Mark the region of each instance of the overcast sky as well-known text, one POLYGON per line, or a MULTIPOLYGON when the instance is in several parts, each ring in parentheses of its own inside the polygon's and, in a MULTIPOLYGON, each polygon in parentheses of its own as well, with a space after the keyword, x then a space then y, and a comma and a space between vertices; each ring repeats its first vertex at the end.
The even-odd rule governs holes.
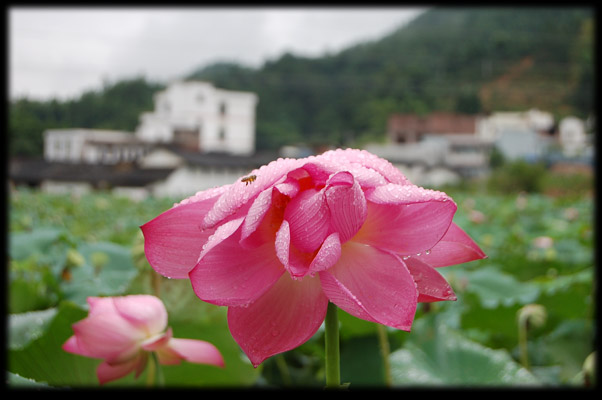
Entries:
POLYGON ((328 52, 336 52, 359 42, 378 39, 394 30, 420 13, 425 8, 239 8, 235 7, 221 8, 66 8, 15 7, 8 9, 9 25, 9 97, 26 96, 37 99, 59 98, 64 99, 77 97, 85 90, 101 88, 103 81, 113 82, 138 76, 163 83, 182 77, 203 66, 216 61, 233 61, 255 67, 261 66, 267 59, 275 59, 286 51, 303 56, 318 56, 328 52))

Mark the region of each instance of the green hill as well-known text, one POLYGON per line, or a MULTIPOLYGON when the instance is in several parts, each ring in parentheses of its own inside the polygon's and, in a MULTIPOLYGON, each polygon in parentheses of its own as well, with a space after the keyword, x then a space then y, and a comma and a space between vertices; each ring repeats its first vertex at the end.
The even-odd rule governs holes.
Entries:
MULTIPOLYGON (((288 53, 255 69, 231 63, 218 63, 200 68, 184 78, 206 80, 221 88, 256 92, 260 100, 257 111, 257 144, 260 149, 276 148, 284 144, 302 142, 311 144, 352 145, 358 141, 383 138, 388 116, 396 112, 425 114, 434 111, 450 111, 472 113, 537 108, 552 112, 559 117, 569 114, 586 117, 593 113, 594 76, 593 53, 594 12, 592 8, 561 8, 552 6, 533 8, 515 7, 435 8, 428 10, 411 22, 379 40, 358 44, 337 53, 311 59, 288 53)), ((49 102, 33 105, 46 111, 31 112, 31 104, 11 103, 11 140, 38 134, 58 118, 63 126, 106 127, 112 116, 98 109, 110 111, 103 100, 110 92, 110 87, 97 94, 84 94, 76 103, 88 110, 67 114, 63 105, 49 102), (81 114, 91 116, 88 120, 75 119, 81 114), (13 117, 18 109, 19 123, 13 123, 13 117)), ((146 100, 132 98, 127 109, 131 115, 152 109, 150 93, 146 100)), ((133 130, 131 119, 120 122, 122 126, 109 125, 116 129, 133 130)), ((161 86, 147 83, 149 89, 157 90, 161 86)))
POLYGON ((231 64, 215 64, 191 74, 188 78, 210 80, 220 87, 258 92, 260 100, 258 111, 258 144, 269 147, 292 140, 344 144, 354 138, 382 136, 390 113, 407 112, 424 114, 434 111, 451 111, 470 113, 538 108, 550 111, 559 116, 573 113, 586 118, 593 110, 593 11, 585 8, 501 8, 480 7, 476 8, 434 8, 422 14, 410 23, 380 40, 356 45, 336 54, 318 58, 304 58, 286 54, 255 71, 231 64))

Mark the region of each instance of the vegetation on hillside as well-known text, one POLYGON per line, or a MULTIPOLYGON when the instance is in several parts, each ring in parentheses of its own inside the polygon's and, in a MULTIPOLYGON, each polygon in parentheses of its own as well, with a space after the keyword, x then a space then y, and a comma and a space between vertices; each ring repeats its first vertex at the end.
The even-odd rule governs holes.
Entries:
MULTIPOLYGON (((277 148, 285 144, 300 142, 313 145, 351 146, 368 138, 383 137, 389 114, 397 112, 425 114, 434 111, 470 113, 538 108, 552 112, 558 117, 570 114, 585 118, 593 114, 593 43, 594 17, 592 9, 548 7, 524 8, 481 7, 471 8, 434 8, 382 39, 353 46, 338 53, 315 58, 307 58, 288 53, 255 69, 232 63, 216 63, 199 69, 183 78, 209 81, 221 88, 256 92, 260 99, 257 110, 257 145, 259 149, 277 148)), ((162 87, 141 78, 109 85, 99 92, 87 92, 77 99, 64 102, 54 101, 42 102, 24 99, 13 101, 10 106, 10 154, 40 155, 43 129, 59 127, 107 128, 134 130, 140 112, 153 110, 152 93, 162 87)))

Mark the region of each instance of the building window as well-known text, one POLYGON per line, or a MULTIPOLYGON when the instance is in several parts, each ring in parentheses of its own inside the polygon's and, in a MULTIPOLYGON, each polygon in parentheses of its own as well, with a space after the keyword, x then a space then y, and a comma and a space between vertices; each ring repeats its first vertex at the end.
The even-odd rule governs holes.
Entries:
POLYGON ((226 135, 225 128, 221 127, 218 134, 218 138, 220 142, 224 142, 226 138, 226 135))
POLYGON ((220 107, 219 112, 221 116, 222 114, 222 116, 226 114, 226 108, 227 110, 226 103, 224 102, 220 104, 220 107))

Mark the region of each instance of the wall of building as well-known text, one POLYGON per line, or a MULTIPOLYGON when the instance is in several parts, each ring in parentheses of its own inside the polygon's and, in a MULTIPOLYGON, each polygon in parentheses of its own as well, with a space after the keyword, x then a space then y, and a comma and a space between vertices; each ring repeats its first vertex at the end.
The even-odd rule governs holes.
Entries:
POLYGON ((84 163, 116 163, 124 161, 130 161, 142 155, 145 150, 143 145, 136 142, 135 138, 131 133, 119 131, 84 129, 57 129, 44 131, 44 159, 48 161, 59 162, 84 163))
POLYGON ((136 131, 136 135, 141 139, 152 142, 171 142, 178 137, 173 133, 179 131, 185 133, 180 137, 187 137, 190 144, 190 134, 196 133, 198 137, 198 152, 223 152, 231 154, 247 155, 255 152, 255 110, 258 99, 256 95, 248 92, 230 91, 215 88, 211 84, 204 82, 175 82, 165 90, 155 95, 155 110, 151 113, 144 113, 141 117, 140 124, 136 131))
POLYGON ((560 121, 559 128, 559 141, 563 149, 563 154, 568 157, 573 157, 578 155, 585 150, 587 142, 585 127, 585 125, 583 121, 575 117, 567 117, 560 121))
POLYGON ((183 166, 177 169, 165 180, 152 185, 151 191, 154 196, 159 197, 171 197, 180 198, 190 196, 199 191, 205 190, 210 188, 234 183, 248 172, 246 169, 207 167, 204 168, 183 166))

